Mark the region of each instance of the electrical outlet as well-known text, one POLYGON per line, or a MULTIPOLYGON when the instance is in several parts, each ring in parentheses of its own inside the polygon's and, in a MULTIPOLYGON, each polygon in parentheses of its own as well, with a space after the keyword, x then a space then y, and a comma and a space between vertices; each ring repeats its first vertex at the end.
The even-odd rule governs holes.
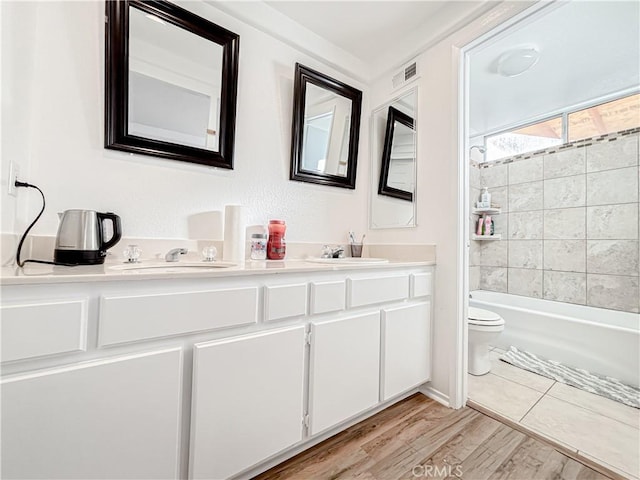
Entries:
POLYGON ((15 185, 16 180, 18 180, 19 174, 19 168, 18 164, 13 161, 11 161, 9 165, 8 180, 8 194, 12 196, 17 196, 17 189, 15 185))

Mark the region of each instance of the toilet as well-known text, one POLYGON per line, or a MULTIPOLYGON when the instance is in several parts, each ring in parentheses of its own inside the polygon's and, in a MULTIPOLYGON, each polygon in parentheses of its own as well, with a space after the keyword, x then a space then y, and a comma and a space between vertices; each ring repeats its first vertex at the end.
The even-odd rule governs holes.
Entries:
POLYGON ((489 346, 500 334, 504 330, 505 320, 494 312, 487 310, 474 307, 469 307, 468 312, 468 338, 469 342, 468 357, 468 372, 473 375, 483 375, 490 372, 491 365, 489 351, 489 346))

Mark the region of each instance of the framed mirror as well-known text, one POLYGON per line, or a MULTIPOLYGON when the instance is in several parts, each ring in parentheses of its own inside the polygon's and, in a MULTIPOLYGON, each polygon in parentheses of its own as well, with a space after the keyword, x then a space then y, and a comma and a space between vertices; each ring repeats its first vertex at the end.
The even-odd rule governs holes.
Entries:
POLYGON ((105 144, 107 148, 232 169, 235 131, 239 36, 170 2, 159 0, 123 0, 106 2, 107 25, 106 29, 105 144))
POLYGON ((381 169, 378 190, 378 194, 389 196, 412 202, 415 185, 415 165, 416 159, 415 124, 413 118, 392 106, 389 106, 388 111, 383 152, 381 162, 381 169))
POLYGON ((371 161, 372 165, 370 209, 370 227, 374 229, 416 227, 416 177, 418 165, 417 136, 418 127, 416 119, 417 115, 417 86, 375 109, 371 119, 371 161))
POLYGON ((292 153, 290 179, 293 180, 353 189, 355 187, 362 95, 361 91, 297 63, 295 72, 293 117, 292 122, 292 153))

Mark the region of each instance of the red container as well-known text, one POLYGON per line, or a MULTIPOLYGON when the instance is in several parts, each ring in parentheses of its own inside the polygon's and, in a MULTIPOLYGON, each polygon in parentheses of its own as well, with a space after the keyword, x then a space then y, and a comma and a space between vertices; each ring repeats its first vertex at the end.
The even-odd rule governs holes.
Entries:
POLYGON ((273 260, 281 260, 285 258, 286 250, 286 245, 284 237, 286 229, 285 221, 281 220, 270 220, 268 228, 269 232, 269 236, 267 244, 267 258, 273 260))

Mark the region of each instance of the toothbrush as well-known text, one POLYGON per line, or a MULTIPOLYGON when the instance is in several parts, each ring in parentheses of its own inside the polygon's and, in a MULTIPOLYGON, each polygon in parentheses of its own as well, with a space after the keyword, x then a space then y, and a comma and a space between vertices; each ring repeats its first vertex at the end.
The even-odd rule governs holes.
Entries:
POLYGON ((355 236, 353 231, 351 231, 349 232, 350 242, 352 243, 356 243, 355 236))

